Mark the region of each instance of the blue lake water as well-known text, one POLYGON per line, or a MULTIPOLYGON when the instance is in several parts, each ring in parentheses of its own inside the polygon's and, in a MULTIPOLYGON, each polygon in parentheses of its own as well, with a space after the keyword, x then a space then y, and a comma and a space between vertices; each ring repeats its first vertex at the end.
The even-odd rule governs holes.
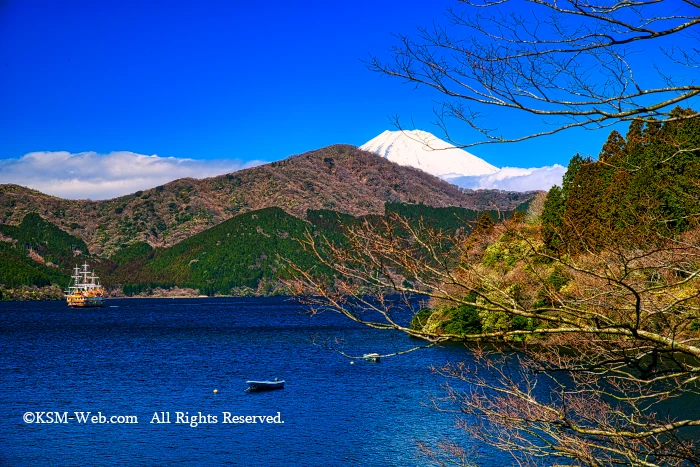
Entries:
MULTIPOLYGON (((330 465, 409 466, 426 464, 417 452, 416 441, 435 442, 446 437, 469 442, 454 426, 453 415, 438 412, 426 405, 433 397, 441 397, 444 380, 430 371, 430 366, 467 358, 463 347, 458 345, 423 350, 375 364, 359 361, 353 364, 339 354, 311 343, 314 336, 343 338, 348 353, 389 352, 421 344, 408 336, 371 330, 330 312, 309 318, 303 306, 283 298, 221 299, 136 299, 110 300, 104 309, 69 310, 63 302, 2 303, 0 311, 0 464, 13 466, 200 465, 326 466, 330 465), (106 417, 125 415, 138 417, 138 424, 81 424, 76 420, 58 424, 24 423, 24 412, 100 412, 106 417), (223 412, 246 416, 280 414, 281 424, 223 424, 223 412), (285 390, 264 393, 244 393, 246 379, 286 379, 285 390), (177 412, 217 416, 218 423, 202 423, 195 427, 176 422, 177 412), (171 424, 149 423, 161 412, 169 412, 171 424)), ((481 465, 503 466, 513 461, 507 455, 474 445, 481 465)))

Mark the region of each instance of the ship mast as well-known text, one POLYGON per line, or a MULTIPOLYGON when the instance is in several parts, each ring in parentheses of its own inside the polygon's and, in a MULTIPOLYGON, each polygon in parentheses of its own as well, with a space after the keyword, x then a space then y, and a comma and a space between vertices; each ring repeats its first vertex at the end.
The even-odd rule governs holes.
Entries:
POLYGON ((73 269, 73 273, 71 277, 72 278, 72 282, 69 286, 68 290, 70 291, 77 290, 79 287, 81 277, 80 274, 80 268, 76 265, 73 269))
POLYGON ((88 270, 88 266, 87 262, 85 262, 82 267, 83 268, 82 272, 83 278, 82 283, 85 287, 83 288, 87 288, 88 280, 87 281, 89 271, 88 270))

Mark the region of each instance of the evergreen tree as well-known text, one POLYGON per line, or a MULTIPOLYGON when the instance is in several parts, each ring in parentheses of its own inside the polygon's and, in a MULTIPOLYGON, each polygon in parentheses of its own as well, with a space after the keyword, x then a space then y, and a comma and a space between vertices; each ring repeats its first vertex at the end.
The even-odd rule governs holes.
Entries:
POLYGON ((591 160, 587 158, 585 159, 578 154, 576 154, 570 161, 565 174, 563 178, 561 195, 564 200, 572 187, 576 176, 583 165, 591 162, 591 160))
POLYGON ((543 239, 548 248, 556 251, 562 246, 560 232, 563 224, 564 204, 564 200, 561 188, 555 185, 549 191, 544 203, 544 209, 542 215, 542 229, 543 239))
POLYGON ((484 233, 490 233, 493 229, 495 225, 494 221, 491 217, 487 212, 483 212, 479 218, 476 224, 475 228, 475 232, 484 233))
POLYGON ((595 162, 576 155, 570 162, 562 184, 562 189, 553 189, 548 193, 542 216, 543 239, 550 249, 556 250, 566 244, 572 252, 583 249, 596 250, 612 241, 640 245, 653 241, 657 234, 670 235, 686 230, 696 224, 700 209, 700 137, 700 118, 687 118, 695 113, 691 110, 678 108, 671 113, 678 119, 665 122, 635 120, 631 123, 625 139, 616 131, 612 132, 601 150, 599 160, 595 162))

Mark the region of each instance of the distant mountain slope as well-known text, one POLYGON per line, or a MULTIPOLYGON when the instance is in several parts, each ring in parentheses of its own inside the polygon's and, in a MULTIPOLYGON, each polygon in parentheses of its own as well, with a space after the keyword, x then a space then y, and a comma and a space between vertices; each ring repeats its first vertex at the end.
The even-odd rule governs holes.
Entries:
POLYGON ((440 139, 428 132, 419 130, 405 131, 390 131, 388 129, 359 148, 371 152, 400 165, 417 168, 440 178, 448 178, 462 176, 473 176, 497 173, 499 169, 480 158, 447 142, 440 139))
MULTIPOLYGON (((297 241, 308 231, 317 236, 324 236, 338 245, 345 244, 344 234, 347 228, 367 221, 371 224, 383 219, 392 220, 394 214, 399 214, 413 224, 424 223, 439 231, 468 231, 482 213, 458 207, 436 208, 421 204, 386 203, 384 216, 374 214, 358 217, 330 210, 308 210, 306 220, 291 215, 280 208, 272 207, 249 212, 236 216, 167 248, 154 248, 144 242, 136 242, 107 258, 85 255, 86 246, 81 240, 66 233, 34 213, 27 214, 19 226, 0 225, 0 299, 4 291, 21 287, 54 285, 52 295, 58 297, 69 281, 69 273, 74 265, 89 261, 111 293, 120 288, 129 295, 160 288, 184 287, 208 294, 240 293, 234 289, 257 290, 261 293, 270 293, 279 287, 279 280, 285 277, 286 263, 280 258, 285 258, 308 270, 312 268, 323 278, 332 275, 300 248, 297 241)), ((489 211, 494 220, 511 216, 512 212, 489 211)), ((10 298, 17 297, 16 291, 11 291, 10 298)), ((530 203, 524 203, 519 209, 526 207, 530 203)))
POLYGON ((457 206, 475 210, 494 209, 509 210, 533 197, 535 193, 512 193, 496 191, 465 191, 418 170, 401 166, 349 145, 336 145, 292 157, 285 160, 225 175, 204 179, 179 179, 162 186, 109 200, 99 201, 61 199, 15 185, 0 185, 0 224, 17 225, 28 212, 36 212, 65 231, 84 240, 92 254, 108 256, 133 243, 145 242, 155 247, 168 247, 239 214, 269 207, 278 207, 297 217, 304 217, 308 209, 330 209, 356 216, 384 213, 385 202, 421 203, 434 207, 457 206))
POLYGON ((219 293, 229 294, 234 287, 249 287, 255 289, 261 279, 277 279, 284 276, 283 270, 287 265, 279 258, 288 258, 304 268, 309 268, 317 264, 308 254, 301 252, 298 241, 307 230, 328 236, 333 235, 283 211, 279 208, 265 208, 237 216, 168 248, 158 248, 138 257, 106 274, 106 278, 112 283, 131 284, 137 285, 150 283, 191 287, 207 294, 219 293))
POLYGON ((45 286, 51 284, 57 284, 63 287, 67 286, 72 266, 87 259, 82 253, 87 250, 85 243, 81 240, 68 234, 35 213, 27 214, 18 226, 6 225, 0 225, 0 285, 7 287, 30 286, 45 286))
MULTIPOLYGON (((298 242, 308 232, 318 238, 322 236, 340 246, 346 243, 345 234, 347 228, 367 221, 371 224, 383 218, 391 222, 392 214, 400 214, 416 226, 422 221, 437 231, 470 231, 481 213, 458 207, 435 208, 419 204, 386 203, 384 216, 374 214, 359 218, 329 210, 309 210, 306 220, 292 216, 279 208, 271 207, 239 215, 168 248, 153 249, 144 243, 138 243, 122 250, 111 258, 95 266, 108 286, 120 284, 126 294, 142 292, 152 288, 177 286, 194 289, 205 294, 230 294, 234 289, 242 287, 258 289, 261 281, 268 284, 289 277, 285 259, 304 269, 325 278, 332 277, 332 271, 323 267, 315 258, 303 251, 298 242)), ((492 218, 510 217, 513 213, 490 211, 492 218)))

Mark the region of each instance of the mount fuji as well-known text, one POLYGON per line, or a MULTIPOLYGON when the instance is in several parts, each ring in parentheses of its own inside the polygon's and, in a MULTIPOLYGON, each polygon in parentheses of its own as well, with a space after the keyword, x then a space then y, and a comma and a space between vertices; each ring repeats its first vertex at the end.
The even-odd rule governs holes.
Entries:
POLYGON ((474 155, 434 136, 431 133, 419 130, 405 131, 391 131, 387 130, 360 147, 361 150, 372 152, 380 156, 400 165, 413 167, 448 181, 455 178, 488 175, 497 173, 499 169, 474 155))
POLYGON ((561 185, 566 168, 558 164, 550 166, 526 168, 510 167, 499 168, 470 153, 436 137, 428 132, 417 130, 410 131, 385 131, 358 148, 373 153, 399 165, 414 167, 463 188, 476 189, 495 189, 515 191, 548 190, 554 185, 561 185))

